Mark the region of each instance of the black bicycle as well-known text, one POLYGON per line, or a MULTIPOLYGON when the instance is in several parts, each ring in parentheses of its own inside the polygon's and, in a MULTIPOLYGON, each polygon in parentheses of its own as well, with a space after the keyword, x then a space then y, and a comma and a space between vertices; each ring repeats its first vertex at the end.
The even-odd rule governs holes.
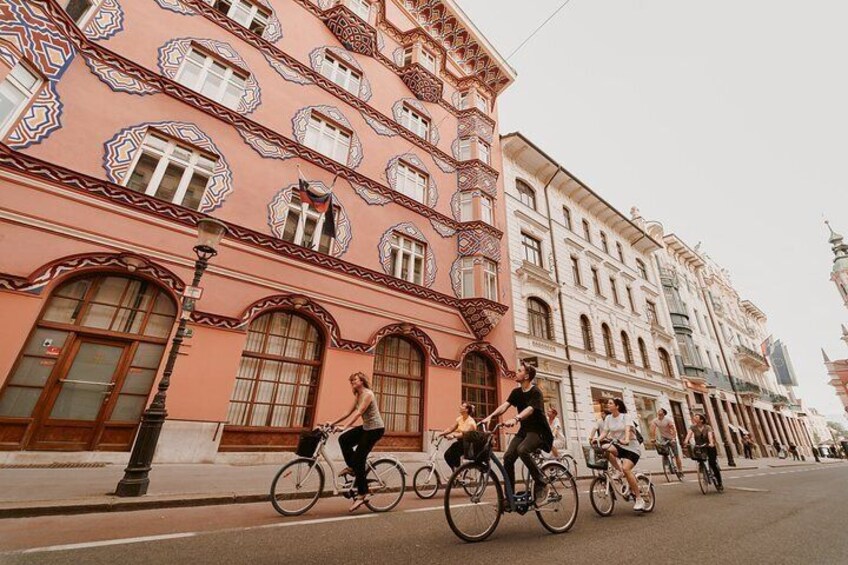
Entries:
POLYGON ((496 530, 503 512, 515 512, 522 515, 533 509, 544 528, 553 533, 564 533, 571 529, 576 521, 579 501, 576 482, 568 468, 558 461, 546 461, 540 468, 547 481, 547 497, 540 502, 533 499, 533 480, 529 481, 525 491, 514 492, 501 461, 493 452, 494 435, 503 425, 498 423, 490 432, 471 432, 463 438, 471 448, 466 454, 468 462, 463 464, 452 474, 446 486, 444 509, 449 526, 458 537, 467 542, 479 542, 485 540, 496 530), (503 478, 503 486, 497 473, 503 478))
POLYGON ((717 476, 713 472, 707 462, 708 458, 707 445, 695 445, 691 450, 691 458, 698 463, 698 470, 697 470, 699 486, 701 491, 705 496, 708 493, 712 484, 718 492, 722 492, 723 488, 719 485, 717 476))
POLYGON ((663 459, 663 472, 667 482, 671 482, 671 477, 676 477, 680 482, 684 482, 684 475, 681 469, 677 467, 675 454, 676 444, 671 440, 661 439, 657 439, 656 444, 656 449, 663 459))

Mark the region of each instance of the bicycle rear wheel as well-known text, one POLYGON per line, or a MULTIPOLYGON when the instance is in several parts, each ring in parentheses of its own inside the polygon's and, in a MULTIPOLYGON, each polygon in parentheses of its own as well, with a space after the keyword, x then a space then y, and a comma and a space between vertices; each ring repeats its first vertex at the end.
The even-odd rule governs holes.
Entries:
POLYGON ((611 515, 615 506, 615 496, 612 488, 606 475, 600 475, 593 480, 590 487, 590 501, 595 511, 602 517, 606 517, 611 515))
POLYGON ((569 454, 565 454, 561 456, 560 461, 568 469, 572 476, 576 479, 577 477, 577 464, 575 458, 569 454))
POLYGON ((541 471, 548 481, 548 496, 544 502, 537 501, 536 513, 539 520, 546 529, 553 533, 564 533, 571 529, 576 521, 579 502, 576 482, 566 466, 558 462, 548 462, 541 467, 541 471))
POLYGON ((437 469, 432 465, 419 468, 415 473, 413 479, 413 489, 417 496, 422 499, 429 499, 435 496, 439 489, 440 485, 440 479, 437 469))
POLYGON ((710 481, 708 474, 706 466, 703 462, 699 462, 698 471, 698 478, 699 486, 701 491, 704 495, 708 494, 710 481))
POLYGON ((654 509, 656 504, 656 500, 654 487, 650 480, 647 476, 641 474, 637 476, 637 482, 639 486, 640 494, 645 504, 643 512, 648 513, 652 512, 654 509))
POLYGON ((272 481, 270 495, 272 505, 277 512, 285 516, 298 516, 309 510, 318 500, 323 490, 325 477, 323 468, 312 459, 300 458, 290 462, 282 467, 272 481))
POLYGON ((405 469, 395 460, 386 458, 374 461, 369 464, 367 479, 368 487, 371 498, 366 501, 366 506, 374 512, 386 512, 391 510, 399 504, 405 492, 405 469))
POLYGON ((459 538, 467 542, 477 542, 485 540, 495 531, 500 520, 504 501, 504 495, 499 481, 492 470, 480 463, 470 462, 459 467, 450 478, 446 486, 444 505, 446 518, 451 529, 459 538))

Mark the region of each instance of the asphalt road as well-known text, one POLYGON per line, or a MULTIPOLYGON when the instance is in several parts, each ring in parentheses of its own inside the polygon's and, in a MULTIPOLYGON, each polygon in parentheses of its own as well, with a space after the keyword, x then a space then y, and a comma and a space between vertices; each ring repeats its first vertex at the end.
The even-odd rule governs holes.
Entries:
POLYGON ((307 516, 291 519, 277 516, 268 504, 257 504, 6 520, 0 520, 0 564, 27 563, 56 564, 243 563, 353 564, 444 563, 467 565, 501 563, 661 563, 845 564, 848 560, 848 538, 845 534, 848 502, 848 465, 841 464, 726 473, 726 493, 703 496, 690 474, 685 485, 666 485, 661 477, 657 483, 657 509, 651 514, 638 514, 622 503, 610 518, 598 518, 589 504, 586 481, 580 481, 580 513, 575 527, 567 534, 553 535, 543 530, 534 514, 504 516, 496 533, 485 543, 469 545, 458 540, 447 526, 440 499, 419 502, 412 492, 393 513, 376 515, 363 510, 351 516, 346 513, 346 501, 323 498, 307 516))

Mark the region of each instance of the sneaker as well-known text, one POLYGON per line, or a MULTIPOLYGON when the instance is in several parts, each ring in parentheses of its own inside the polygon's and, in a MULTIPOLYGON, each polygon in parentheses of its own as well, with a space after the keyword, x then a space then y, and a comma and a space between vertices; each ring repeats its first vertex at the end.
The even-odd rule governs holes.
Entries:
POLYGON ((547 497, 547 483, 538 483, 538 482, 534 484, 533 492, 534 498, 534 502, 536 505, 540 505, 546 501, 547 497))
POLYGON ((634 511, 644 511, 646 506, 644 501, 642 497, 637 497, 636 501, 633 508, 634 511))
POLYGON ((363 505, 367 501, 371 498, 370 495, 366 495, 362 496, 357 496, 353 501, 349 509, 351 513, 355 511, 363 505))

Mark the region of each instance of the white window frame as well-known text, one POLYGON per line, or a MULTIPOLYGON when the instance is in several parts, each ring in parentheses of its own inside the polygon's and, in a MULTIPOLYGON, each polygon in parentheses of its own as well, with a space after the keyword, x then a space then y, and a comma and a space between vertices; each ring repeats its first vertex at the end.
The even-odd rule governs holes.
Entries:
MULTIPOLYGON (((304 207, 303 203, 299 200, 295 201, 294 196, 290 202, 282 225, 284 230, 289 218, 289 213, 296 212, 298 215, 298 222, 293 239, 291 243, 305 247, 304 243, 305 229, 308 220, 314 220, 316 225, 313 233, 311 245, 307 248, 321 252, 320 247, 326 215, 318 212, 312 207, 308 205, 304 207)), ((330 242, 330 248, 325 252, 328 253, 332 250, 332 242, 330 242)))
POLYGON ((210 55, 203 51, 192 46, 186 55, 176 75, 176 81, 185 86, 201 94, 204 86, 212 71, 212 67, 215 62, 225 68, 218 91, 212 95, 203 94, 211 99, 233 109, 237 109, 244 95, 246 83, 249 75, 245 75, 242 71, 238 71, 226 62, 210 55), (195 84, 190 84, 184 80, 185 71, 190 64, 198 64, 190 59, 192 53, 204 58, 195 84), (232 105, 225 103, 225 96, 229 86, 236 86, 241 92, 237 99, 233 100, 232 105), (236 83, 235 79, 241 79, 241 84, 236 83))
POLYGON ((491 165, 491 147, 480 139, 477 140, 478 150, 478 159, 488 165, 491 165))
POLYGON ((497 302, 498 300, 498 283, 497 264, 491 260, 485 259, 483 262, 483 270, 484 282, 483 286, 484 294, 484 298, 497 302))
POLYGON ((127 186, 141 158, 145 153, 157 158, 158 162, 150 181, 145 189, 144 194, 155 197, 168 166, 172 162, 179 164, 184 170, 177 188, 170 203, 181 205, 195 172, 201 172, 207 176, 207 186, 197 202, 202 202, 204 193, 208 188, 208 182, 214 174, 214 165, 216 160, 214 156, 202 153, 184 142, 176 141, 156 132, 148 131, 140 149, 122 182, 122 186, 127 186), (178 148, 191 154, 187 160, 173 155, 178 148), (156 147, 150 143, 151 138, 157 139, 160 143, 164 143, 164 148, 156 147), (212 163, 208 168, 202 166, 201 158, 208 160, 212 163))
POLYGON ((464 91, 459 93, 459 103, 457 107, 458 110, 466 110, 469 106, 469 98, 471 95, 470 91, 464 91))
POLYGON ((463 298, 471 298, 475 296, 474 258, 470 257, 462 257, 460 265, 460 296, 463 298))
POLYGON ((22 61, 19 61, 11 70, 4 80, 0 84, 7 84, 23 96, 22 100, 13 109, 0 124, 0 135, 4 136, 17 121, 20 116, 38 92, 43 82, 42 77, 22 61), (27 87, 15 73, 18 68, 34 79, 31 85, 27 87))
POLYGON ((473 193, 469 192, 461 192, 459 198, 459 209, 460 221, 464 222, 473 221, 474 219, 473 193))
POLYGON ((421 285, 426 277, 426 260, 427 247, 424 243, 414 239, 409 238, 395 232, 391 237, 390 250, 394 267, 393 276, 416 284, 421 285), (420 262, 420 279, 417 279, 415 272, 415 265, 420 262), (408 259, 406 266, 406 270, 404 272, 404 258, 408 259))
POLYGON ((343 63, 326 51, 320 68, 320 72, 324 77, 338 85, 354 95, 358 95, 362 84, 362 76, 360 72, 343 63))
POLYGON ((477 109, 484 113, 488 113, 489 109, 488 108, 489 105, 488 100, 478 93, 476 95, 476 105, 477 109))
POLYGON ((458 146, 459 160, 464 161, 472 159, 472 146, 473 140, 470 138, 460 138, 458 146))
POLYGON ((480 194, 481 220, 485 223, 490 225, 494 225, 494 200, 490 197, 484 194, 480 194))
POLYGON ((405 104, 401 107, 400 118, 400 124, 407 129, 411 131, 423 139, 428 140, 430 131, 430 120, 417 112, 405 104))
MULTIPOLYGON (((97 9, 101 5, 102 0, 90 0, 91 4, 89 7, 75 23, 78 28, 82 29, 88 22, 97 9)), ((67 8, 72 0, 64 0, 60 2, 60 6, 67 12, 67 8)))
POLYGON ((343 164, 346 164, 349 156, 352 139, 352 133, 332 123, 318 114, 312 113, 306 131, 304 139, 304 145, 322 154, 343 164), (322 141, 328 141, 332 144, 329 151, 322 150, 322 141))
MULTIPOLYGON (((263 24, 263 33, 267 27, 270 15, 266 8, 262 7, 257 3, 246 0, 226 0, 230 2, 230 7, 226 16, 249 30, 254 22, 258 21, 263 24), (242 6, 249 7, 248 15, 246 21, 241 21, 236 17, 239 12, 238 8, 242 6)), ((216 0, 205 0, 208 4, 214 7, 216 0)))
POLYGON ((434 74, 437 74, 437 66, 438 62, 436 56, 431 53, 430 51, 423 47, 420 47, 419 52, 419 64, 426 69, 434 74))
POLYGON ((402 161, 398 161, 395 186, 396 191, 422 203, 426 203, 427 199, 428 185, 429 181, 428 176, 424 173, 402 161))
POLYGON ((370 18, 371 5, 368 0, 346 0, 346 4, 349 9, 366 22, 369 22, 370 18))

